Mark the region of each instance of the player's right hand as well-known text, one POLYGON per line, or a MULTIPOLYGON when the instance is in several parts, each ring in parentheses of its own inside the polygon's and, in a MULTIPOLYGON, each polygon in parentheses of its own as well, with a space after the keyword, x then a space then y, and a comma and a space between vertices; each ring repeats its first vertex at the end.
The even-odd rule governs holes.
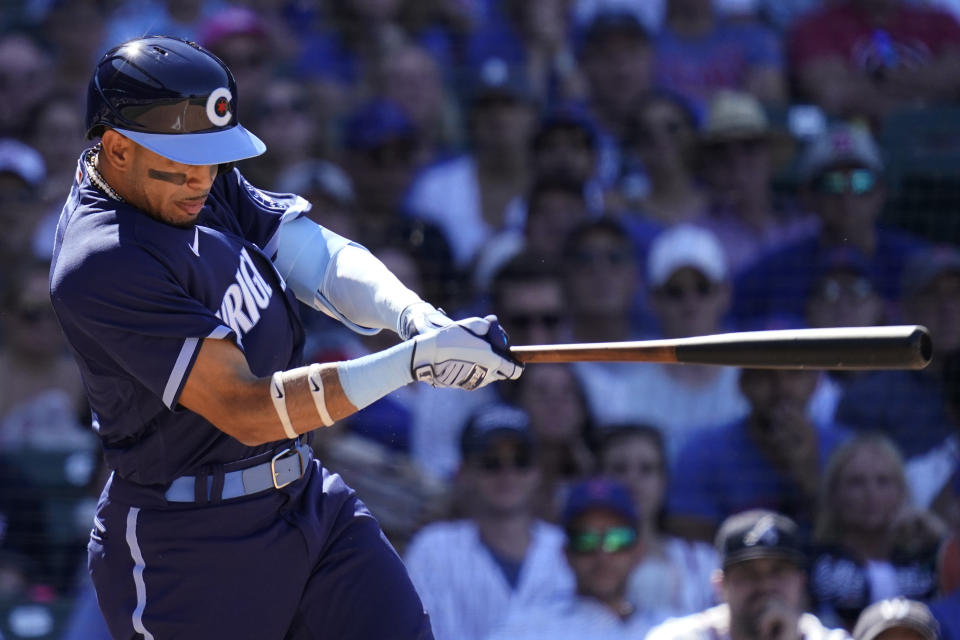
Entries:
POLYGON ((525 366, 510 356, 506 335, 497 323, 495 315, 485 318, 473 317, 415 336, 411 362, 411 371, 414 379, 426 382, 435 387, 449 387, 470 390, 477 389, 495 381, 519 378, 525 366))

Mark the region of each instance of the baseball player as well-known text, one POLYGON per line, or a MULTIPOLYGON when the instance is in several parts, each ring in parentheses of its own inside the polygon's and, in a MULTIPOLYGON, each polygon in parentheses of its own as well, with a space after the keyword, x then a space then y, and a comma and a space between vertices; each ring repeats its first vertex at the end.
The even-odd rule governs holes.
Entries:
POLYGON ((57 229, 50 294, 65 335, 80 366, 111 476, 102 493, 89 543, 89 567, 108 626, 115 638, 399 639, 432 638, 429 621, 400 560, 359 498, 316 460, 304 434, 339 420, 415 379, 437 386, 470 389, 520 375, 523 367, 509 358, 505 337, 492 317, 452 321, 406 288, 371 253, 305 218, 310 205, 297 195, 269 193, 250 185, 230 163, 265 152, 265 145, 237 122, 237 90, 231 73, 219 59, 191 42, 153 35, 116 46, 99 61, 88 86, 87 136, 101 141, 83 153, 57 229), (350 361, 301 366, 302 329, 297 314, 297 298, 362 333, 392 328, 406 341, 390 349, 350 361))

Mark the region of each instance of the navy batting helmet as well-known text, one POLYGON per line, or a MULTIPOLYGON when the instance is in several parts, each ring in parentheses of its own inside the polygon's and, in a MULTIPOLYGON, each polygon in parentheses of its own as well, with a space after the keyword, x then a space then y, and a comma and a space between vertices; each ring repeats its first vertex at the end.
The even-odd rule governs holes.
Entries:
POLYGON ((262 154, 267 149, 261 140, 241 126, 237 119, 237 89, 232 73, 219 58, 192 42, 166 36, 149 36, 128 41, 108 51, 96 66, 88 88, 86 122, 88 139, 101 135, 106 128, 111 128, 158 154, 180 163, 194 165, 215 165, 233 162, 262 154))

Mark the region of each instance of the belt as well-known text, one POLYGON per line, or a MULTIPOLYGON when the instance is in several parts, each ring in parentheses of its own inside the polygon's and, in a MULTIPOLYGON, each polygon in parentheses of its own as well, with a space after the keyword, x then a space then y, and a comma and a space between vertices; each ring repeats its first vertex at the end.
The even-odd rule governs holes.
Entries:
MULTIPOLYGON (((272 489, 279 489, 293 482, 303 476, 313 455, 312 448, 304 443, 284 449, 274 455, 266 461, 245 468, 224 472, 222 490, 220 499, 224 500, 253 494, 272 489)), ((197 502, 196 476, 181 476, 174 480, 164 494, 168 502, 197 502)), ((213 485, 214 477, 207 474, 206 478, 208 501, 213 485)))

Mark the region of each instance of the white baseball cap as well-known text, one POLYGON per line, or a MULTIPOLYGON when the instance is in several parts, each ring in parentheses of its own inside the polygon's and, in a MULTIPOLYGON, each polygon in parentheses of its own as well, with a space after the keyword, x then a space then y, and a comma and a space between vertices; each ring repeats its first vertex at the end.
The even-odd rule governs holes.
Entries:
POLYGON ((654 238, 649 251, 647 264, 649 286, 660 287, 678 270, 685 267, 691 267, 702 273, 714 283, 726 280, 728 274, 727 259, 723 248, 714 233, 704 228, 689 224, 679 224, 663 231, 654 238))

